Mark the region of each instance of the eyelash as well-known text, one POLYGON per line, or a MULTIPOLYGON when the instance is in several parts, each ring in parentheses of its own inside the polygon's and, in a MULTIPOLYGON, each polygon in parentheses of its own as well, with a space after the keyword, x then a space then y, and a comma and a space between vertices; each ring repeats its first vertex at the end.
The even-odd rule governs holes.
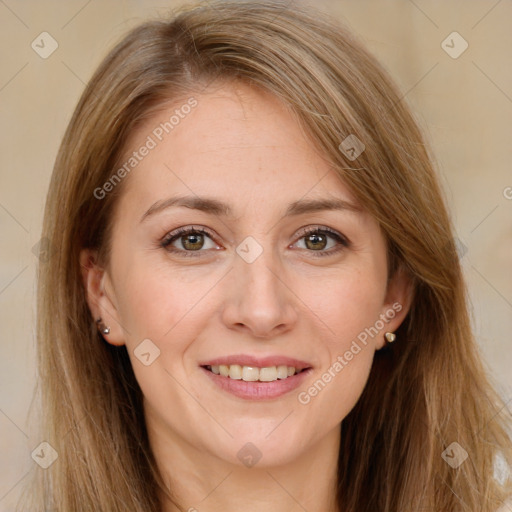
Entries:
MULTIPOLYGON (((203 228, 189 227, 184 227, 167 234, 160 242, 161 247, 170 252, 179 254, 180 256, 191 257, 198 257, 203 250, 192 251, 188 251, 171 247, 171 243, 187 234, 204 234, 213 240, 213 235, 208 231, 203 228)), ((319 251, 304 249, 315 254, 315 257, 322 257, 336 254, 350 246, 348 239, 339 233, 327 227, 323 226, 302 230, 298 240, 302 239, 309 235, 319 233, 328 235, 332 238, 336 239, 340 244, 337 248, 319 251)))

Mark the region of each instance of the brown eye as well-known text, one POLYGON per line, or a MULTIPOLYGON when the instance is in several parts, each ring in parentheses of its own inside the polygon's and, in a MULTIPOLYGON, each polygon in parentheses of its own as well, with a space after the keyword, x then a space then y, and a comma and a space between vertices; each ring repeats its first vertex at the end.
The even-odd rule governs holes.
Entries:
POLYGON ((199 233, 191 233, 193 234, 188 234, 180 237, 181 242, 182 246, 186 249, 194 250, 201 249, 204 244, 204 235, 199 233))
POLYGON ((327 236, 324 234, 314 233, 304 237, 306 241, 306 246, 310 249, 314 250, 318 249, 320 250, 324 250, 327 243, 327 236))
POLYGON ((181 228, 168 234, 161 242, 161 246, 170 252, 177 253, 184 256, 195 256, 204 251, 200 250, 205 248, 205 242, 209 239, 212 243, 212 247, 206 247, 206 249, 209 249, 217 247, 212 238, 209 232, 201 228, 181 228), (177 241, 181 247, 174 245, 177 241))
POLYGON ((346 237, 335 231, 325 227, 309 229, 302 231, 300 240, 304 240, 305 246, 305 250, 307 250, 315 256, 325 256, 332 255, 340 251, 349 247, 350 243, 346 237), (335 240, 338 243, 328 248, 329 239, 335 240))

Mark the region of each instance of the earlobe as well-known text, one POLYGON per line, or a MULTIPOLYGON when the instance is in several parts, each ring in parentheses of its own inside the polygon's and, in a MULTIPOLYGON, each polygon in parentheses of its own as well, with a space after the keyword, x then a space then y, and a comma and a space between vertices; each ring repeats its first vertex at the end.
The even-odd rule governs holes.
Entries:
POLYGON ((112 345, 121 346, 125 344, 124 336, 124 332, 119 322, 117 309, 115 306, 115 298, 111 293, 107 293, 105 284, 109 277, 105 269, 99 265, 97 251, 89 249, 83 249, 80 253, 80 263, 82 279, 87 303, 92 316, 92 320, 105 340, 112 345))
POLYGON ((383 330, 382 337, 377 344, 377 349, 382 348, 386 343, 393 343, 396 338, 395 332, 400 326, 406 317, 410 309, 414 292, 412 281, 408 273, 400 266, 389 280, 383 307, 383 314, 381 318, 385 317, 385 326, 383 330))

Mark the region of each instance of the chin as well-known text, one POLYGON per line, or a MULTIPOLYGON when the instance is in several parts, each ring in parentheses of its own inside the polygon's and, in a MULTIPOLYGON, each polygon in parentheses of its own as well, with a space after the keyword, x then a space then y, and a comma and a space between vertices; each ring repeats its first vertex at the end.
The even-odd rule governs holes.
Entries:
POLYGON ((222 445, 216 444, 212 452, 216 456, 230 463, 250 468, 255 467, 260 469, 280 466, 293 462, 304 448, 304 437, 295 435, 281 425, 274 432, 277 422, 273 421, 273 428, 267 428, 269 423, 265 421, 265 428, 256 433, 252 427, 246 431, 242 429, 238 430, 233 438, 225 439, 222 445), (282 431, 278 432, 282 426, 282 431))

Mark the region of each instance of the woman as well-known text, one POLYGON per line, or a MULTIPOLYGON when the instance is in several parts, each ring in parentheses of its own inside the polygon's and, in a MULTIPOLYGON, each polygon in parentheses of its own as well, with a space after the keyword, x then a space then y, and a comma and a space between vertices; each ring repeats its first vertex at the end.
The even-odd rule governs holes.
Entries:
POLYGON ((461 273, 449 218, 424 140, 397 88, 383 69, 347 31, 313 12, 264 3, 218 3, 184 11, 169 21, 149 21, 130 32, 103 61, 80 99, 59 151, 47 200, 43 232, 56 254, 40 268, 38 323, 39 360, 44 416, 43 435, 59 457, 43 472, 31 510, 88 511, 268 510, 348 511, 497 511, 510 492, 510 481, 493 474, 496 461, 511 461, 506 408, 487 381, 470 328, 461 273))

